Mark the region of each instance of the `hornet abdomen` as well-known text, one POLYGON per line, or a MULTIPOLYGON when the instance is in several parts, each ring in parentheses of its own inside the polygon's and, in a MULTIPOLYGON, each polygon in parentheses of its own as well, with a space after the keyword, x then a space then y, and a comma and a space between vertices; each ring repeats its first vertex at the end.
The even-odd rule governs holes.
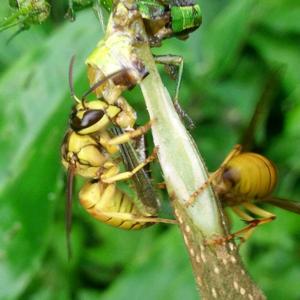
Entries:
POLYGON ((270 195, 276 186, 277 178, 277 171, 274 164, 264 156, 250 152, 246 152, 233 157, 228 163, 224 171, 221 176, 223 183, 230 194, 230 197, 225 195, 225 201, 228 201, 227 205, 236 205, 247 200, 258 199, 262 199, 270 195))

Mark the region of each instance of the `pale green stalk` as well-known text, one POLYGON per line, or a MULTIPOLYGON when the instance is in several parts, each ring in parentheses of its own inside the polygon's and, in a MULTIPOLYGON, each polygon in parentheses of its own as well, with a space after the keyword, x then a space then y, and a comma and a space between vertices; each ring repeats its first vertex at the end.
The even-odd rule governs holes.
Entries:
POLYGON ((152 127, 152 133, 155 145, 159 148, 159 160, 173 205, 175 214, 180 226, 186 246, 189 252, 198 288, 203 299, 266 299, 261 291, 253 282, 244 269, 239 257, 237 248, 233 242, 219 244, 206 245, 216 236, 226 236, 227 227, 224 221, 224 216, 218 201, 210 189, 206 189, 191 207, 186 208, 185 203, 193 192, 207 180, 207 171, 191 137, 183 125, 175 110, 169 94, 161 80, 148 45, 146 44, 137 49, 139 54, 150 73, 140 84, 151 119, 155 121, 152 127))
MULTIPOLYGON (((207 180, 207 171, 200 157, 194 142, 181 121, 173 105, 168 92, 164 86, 161 80, 151 54, 147 48, 143 46, 142 50, 143 60, 146 64, 147 68, 150 72, 149 76, 141 82, 141 87, 150 117, 154 122, 152 129, 152 133, 155 145, 159 147, 158 156, 167 186, 170 193, 175 195, 180 204, 184 205, 185 201, 189 199, 190 195, 207 180)), ((220 224, 219 211, 213 195, 211 189, 207 188, 198 198, 194 204, 187 209, 188 214, 194 221, 195 225, 199 227, 207 237, 214 234, 223 235, 223 229, 220 224)))

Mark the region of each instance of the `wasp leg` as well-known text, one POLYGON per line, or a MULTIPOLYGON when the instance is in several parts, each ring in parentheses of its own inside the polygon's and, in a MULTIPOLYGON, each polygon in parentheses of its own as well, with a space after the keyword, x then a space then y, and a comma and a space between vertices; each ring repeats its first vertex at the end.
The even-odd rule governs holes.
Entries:
POLYGON ((246 202, 242 204, 247 210, 260 217, 261 217, 261 219, 257 219, 258 223, 256 226, 260 225, 273 221, 276 217, 275 215, 267 211, 262 209, 251 203, 247 202, 246 202))
POLYGON ((154 58, 155 62, 159 64, 163 64, 165 68, 165 70, 170 77, 172 79, 177 81, 176 86, 175 95, 173 99, 173 104, 179 116, 183 119, 187 120, 187 122, 189 126, 190 129, 194 128, 194 125, 192 120, 188 115, 181 107, 179 103, 179 92, 182 80, 183 68, 184 61, 182 56, 172 55, 155 55, 154 58))
POLYGON ((274 220, 276 217, 275 215, 269 212, 262 209, 251 203, 247 202, 246 202, 241 205, 246 209, 252 213, 262 218, 256 219, 250 216, 246 213, 241 211, 237 211, 237 207, 234 211, 244 220, 249 224, 237 232, 236 232, 227 237, 226 239, 229 240, 236 237, 237 236, 242 235, 242 241, 245 241, 250 238, 250 237, 254 231, 255 227, 268 223, 274 220))
POLYGON ((250 237, 254 231, 255 227, 268 223, 274 220, 276 217, 275 215, 260 208, 248 202, 246 202, 241 205, 246 209, 252 213, 262 218, 256 219, 252 217, 245 212, 241 210, 237 207, 232 207, 233 210, 240 218, 248 223, 248 225, 241 229, 225 237, 216 239, 209 241, 205 242, 208 244, 220 244, 225 243, 225 242, 240 236, 241 242, 245 242, 246 240, 250 238, 250 237))
POLYGON ((241 153, 241 145, 238 144, 234 146, 234 147, 226 157, 219 168, 214 172, 211 174, 210 175, 206 182, 205 182, 195 191, 191 194, 189 199, 186 202, 185 206, 187 207, 193 204, 198 196, 218 177, 223 171, 230 160, 237 155, 241 153))
POLYGON ((118 167, 115 165, 112 166, 110 170, 103 175, 100 178, 102 182, 107 183, 113 183, 120 180, 125 180, 130 178, 149 163, 156 159, 157 155, 158 148, 156 147, 155 147, 151 155, 146 158, 143 162, 136 166, 133 170, 125 172, 119 173, 118 172, 118 167))
POLYGON ((109 140, 107 143, 110 145, 117 145, 125 143, 129 141, 134 138, 144 135, 147 131, 149 131, 154 121, 152 120, 151 120, 145 124, 146 125, 141 126, 134 130, 129 132, 127 132, 109 140))

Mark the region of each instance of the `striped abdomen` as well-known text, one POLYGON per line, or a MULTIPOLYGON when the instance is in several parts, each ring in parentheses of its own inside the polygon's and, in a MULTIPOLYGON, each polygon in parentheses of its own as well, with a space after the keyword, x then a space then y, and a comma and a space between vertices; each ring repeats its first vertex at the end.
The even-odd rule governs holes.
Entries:
POLYGON ((227 196, 225 193, 225 199, 227 205, 235 205, 241 202, 254 199, 262 199, 271 194, 276 185, 277 179, 277 173, 276 168, 272 162, 263 156, 258 154, 249 152, 240 154, 234 157, 230 160, 221 176, 221 180, 223 181, 224 185, 228 187, 228 191, 227 196))
POLYGON ((131 198, 125 193, 119 190, 115 184, 104 184, 99 181, 92 181, 87 183, 86 183, 80 191, 79 196, 81 204, 88 213, 98 220, 109 225, 127 230, 140 229, 151 225, 154 223, 146 222, 141 222, 136 219, 140 217, 146 219, 147 217, 143 216, 131 198))

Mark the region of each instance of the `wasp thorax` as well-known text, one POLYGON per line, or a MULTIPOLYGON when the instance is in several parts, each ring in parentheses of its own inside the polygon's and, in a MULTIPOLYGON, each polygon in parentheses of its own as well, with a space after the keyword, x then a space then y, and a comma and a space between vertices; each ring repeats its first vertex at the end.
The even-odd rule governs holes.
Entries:
POLYGON ((74 132, 70 131, 67 135, 64 143, 62 147, 63 157, 63 165, 68 169, 70 164, 76 167, 76 174, 83 176, 83 177, 94 178, 98 176, 98 172, 100 167, 104 164, 107 159, 107 154, 99 146, 95 140, 91 137, 87 135, 79 135, 74 132))

